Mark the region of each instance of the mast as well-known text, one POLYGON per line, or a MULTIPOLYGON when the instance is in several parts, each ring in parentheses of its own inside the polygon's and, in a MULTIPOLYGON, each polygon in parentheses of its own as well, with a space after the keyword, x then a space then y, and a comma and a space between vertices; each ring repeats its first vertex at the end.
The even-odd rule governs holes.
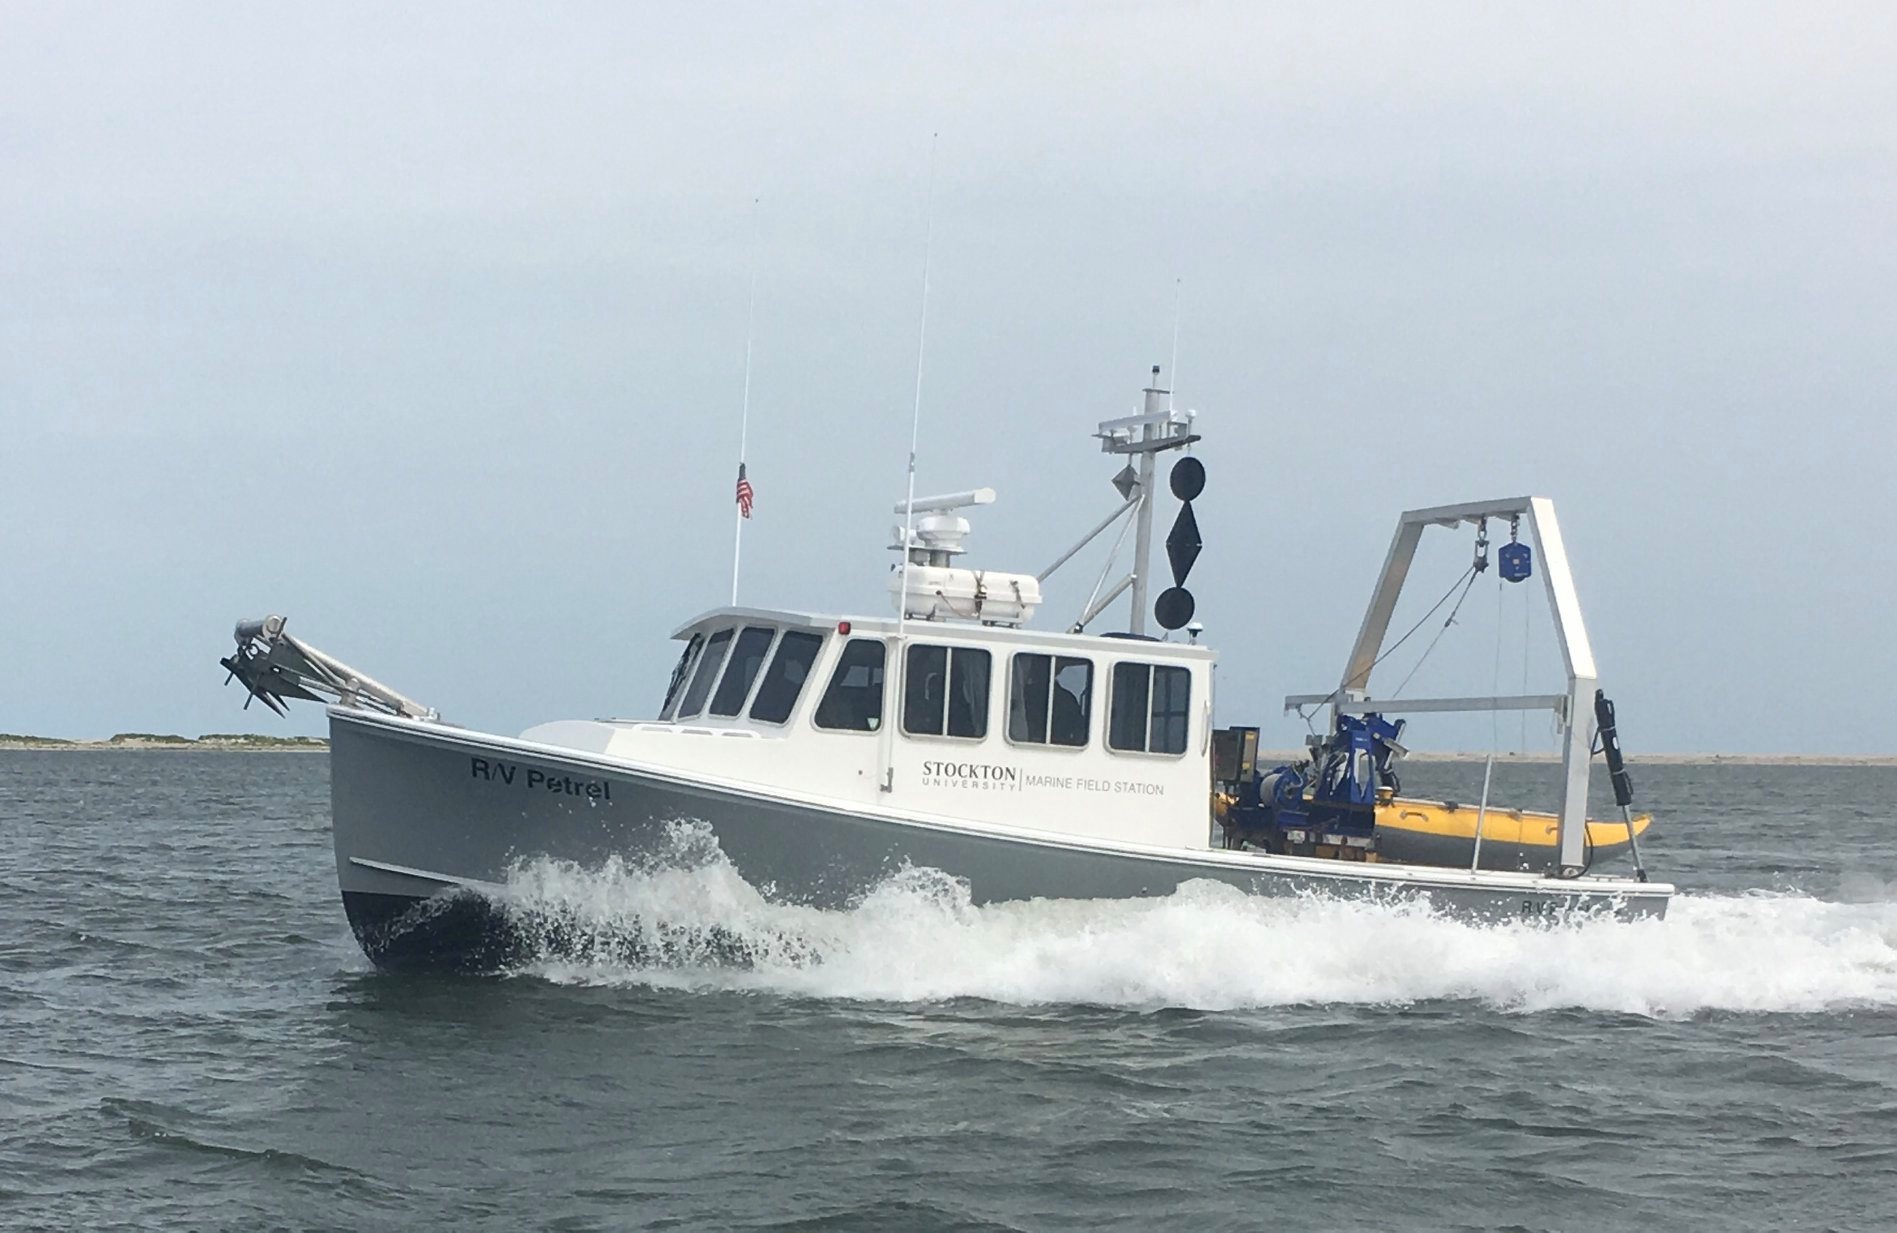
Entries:
POLYGON ((1100 423, 1095 433, 1103 452, 1137 457, 1137 467, 1132 462, 1113 481, 1132 509, 1135 522, 1135 551, 1132 571, 1113 587, 1113 594, 1126 587, 1131 593, 1130 633, 1143 636, 1147 626, 1154 492, 1158 453, 1183 448, 1200 439, 1191 429, 1196 412, 1175 410, 1171 405, 1170 391, 1159 386, 1160 368, 1156 365, 1151 368, 1151 384, 1146 388, 1140 413, 1100 423))
MULTIPOLYGON (((1131 592, 1131 615, 1128 632, 1143 636, 1146 629, 1150 556, 1153 516, 1153 482, 1156 470, 1156 450, 1147 449, 1140 452, 1138 467, 1139 498, 1131 592)), ((1149 421, 1141 425, 1140 443, 1153 442, 1158 422, 1151 418, 1163 414, 1168 408, 1170 390, 1159 388, 1160 367, 1155 364, 1152 369, 1152 385, 1144 389, 1143 415, 1149 421)))

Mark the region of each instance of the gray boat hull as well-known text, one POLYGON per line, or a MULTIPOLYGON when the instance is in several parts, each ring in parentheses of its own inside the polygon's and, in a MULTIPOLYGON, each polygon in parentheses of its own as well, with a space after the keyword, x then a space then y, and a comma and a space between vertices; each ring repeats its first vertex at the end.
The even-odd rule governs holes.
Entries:
POLYGON ((1486 920, 1554 919, 1578 912, 1638 916, 1663 915, 1671 888, 1586 879, 1566 881, 1302 861, 1221 852, 1133 852, 1057 839, 1033 840, 800 804, 647 771, 593 756, 411 721, 331 710, 332 810, 339 886, 356 936, 371 959, 382 965, 493 969, 519 962, 558 931, 520 929, 496 888, 520 862, 543 856, 592 869, 615 857, 632 862, 662 859, 681 821, 706 824, 738 873, 772 900, 834 908, 851 906, 878 883, 907 866, 938 869, 966 882, 975 903, 1038 898, 1123 898, 1169 894, 1184 882, 1207 877, 1256 894, 1428 899, 1433 907, 1486 920))

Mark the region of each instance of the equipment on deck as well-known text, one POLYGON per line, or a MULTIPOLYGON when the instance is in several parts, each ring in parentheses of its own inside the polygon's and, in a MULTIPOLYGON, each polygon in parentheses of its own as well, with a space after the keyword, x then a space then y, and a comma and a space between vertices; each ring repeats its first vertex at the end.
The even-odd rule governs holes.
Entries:
MULTIPOLYGON (((1376 860, 1376 807, 1390 803, 1401 786, 1392 763, 1405 752, 1400 742, 1404 721, 1391 721, 1377 714, 1341 715, 1331 736, 1309 738, 1309 758, 1262 772, 1255 770, 1217 785, 1230 800, 1222 818, 1226 848, 1254 848, 1291 855, 1335 856, 1344 859, 1376 860)), ((1249 734, 1255 750, 1256 729, 1241 729, 1249 734)))
POLYGON ((286 618, 274 614, 263 619, 239 622, 235 629, 236 653, 219 661, 235 680, 242 682, 251 696, 279 715, 287 714, 284 698, 311 701, 328 699, 342 706, 413 719, 438 720, 440 713, 395 691, 285 632, 286 618))

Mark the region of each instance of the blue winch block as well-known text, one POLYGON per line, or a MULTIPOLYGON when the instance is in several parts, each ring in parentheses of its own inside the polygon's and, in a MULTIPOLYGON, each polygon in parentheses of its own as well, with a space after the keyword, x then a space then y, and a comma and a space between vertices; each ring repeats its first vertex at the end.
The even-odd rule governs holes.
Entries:
POLYGON ((1378 786, 1389 773, 1393 745, 1400 740, 1404 721, 1391 721, 1372 713, 1359 716, 1339 715, 1328 753, 1316 766, 1312 805, 1333 815, 1326 825, 1341 832, 1369 834, 1374 826, 1374 808, 1378 786))
POLYGON ((1532 575, 1532 552, 1528 544, 1512 542, 1500 547, 1497 552, 1498 571, 1501 578, 1509 582, 1522 582, 1532 575))
POLYGON ((1295 837, 1295 844, 1314 843, 1313 833, 1366 838, 1374 834, 1376 806, 1380 790, 1397 786, 1392 761, 1399 750, 1404 723, 1373 714, 1339 716, 1333 736, 1313 747, 1312 761, 1252 773, 1246 782, 1238 785, 1227 814, 1227 825, 1238 833, 1273 832, 1295 837))

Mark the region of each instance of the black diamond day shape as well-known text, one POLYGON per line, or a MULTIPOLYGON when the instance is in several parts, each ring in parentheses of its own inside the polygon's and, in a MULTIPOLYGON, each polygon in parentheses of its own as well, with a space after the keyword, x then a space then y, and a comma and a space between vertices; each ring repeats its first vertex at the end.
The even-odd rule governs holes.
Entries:
POLYGON ((1165 544, 1175 584, 1182 586, 1202 549, 1203 545, 1191 502, 1184 502, 1173 526, 1166 539, 1165 544))

